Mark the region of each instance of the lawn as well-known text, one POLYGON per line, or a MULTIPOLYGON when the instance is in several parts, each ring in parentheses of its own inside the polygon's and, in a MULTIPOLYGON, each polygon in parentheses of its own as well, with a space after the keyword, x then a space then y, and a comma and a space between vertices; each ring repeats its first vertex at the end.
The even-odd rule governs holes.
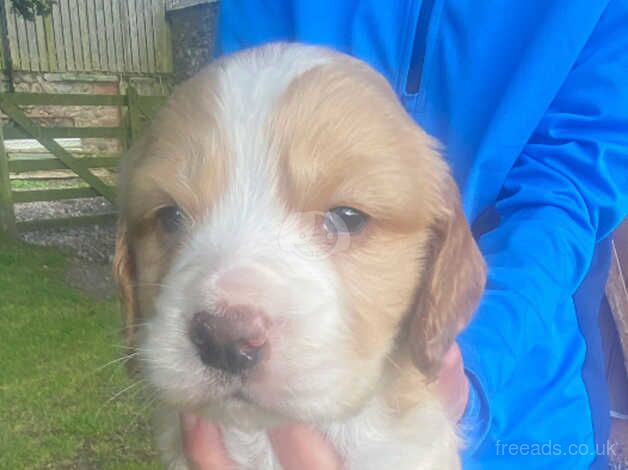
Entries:
POLYGON ((69 179, 61 179, 57 180, 51 179, 43 179, 41 180, 33 179, 15 180, 11 181, 11 186, 13 190, 32 190, 55 189, 89 187, 88 184, 77 178, 73 178, 69 179))
POLYGON ((64 284, 65 256, 56 250, 36 247, 0 238, 0 469, 42 468, 65 469, 140 469, 159 468, 151 441, 149 427, 150 400, 128 378, 124 367, 118 362, 104 366, 122 355, 117 300, 94 300, 64 284))

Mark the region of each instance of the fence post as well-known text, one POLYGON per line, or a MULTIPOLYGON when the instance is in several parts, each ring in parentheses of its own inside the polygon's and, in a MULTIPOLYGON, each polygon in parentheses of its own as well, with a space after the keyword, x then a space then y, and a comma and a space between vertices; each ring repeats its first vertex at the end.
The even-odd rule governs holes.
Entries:
POLYGON ((130 83, 127 88, 127 104, 128 106, 127 111, 129 130, 129 147, 138 137, 142 127, 141 111, 139 105, 138 95, 137 90, 130 83))
POLYGON ((16 237, 17 233, 14 209, 13 204, 11 186, 9 176, 8 155, 5 150, 2 126, 0 124, 0 231, 5 233, 12 237, 16 237))

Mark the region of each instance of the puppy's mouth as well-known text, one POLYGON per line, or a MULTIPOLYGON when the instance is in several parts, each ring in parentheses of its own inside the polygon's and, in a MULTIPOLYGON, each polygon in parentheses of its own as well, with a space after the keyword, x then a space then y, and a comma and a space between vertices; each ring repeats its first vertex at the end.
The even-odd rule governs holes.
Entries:
POLYGON ((260 397, 247 392, 246 388, 241 388, 226 396, 225 401, 231 401, 239 405, 243 405, 249 408, 254 408, 263 412, 278 415, 282 414, 279 406, 275 403, 267 403, 260 397))
POLYGON ((238 390, 230 395, 229 398, 233 399, 237 401, 241 401, 245 403, 253 405, 257 405, 257 403, 256 403, 244 394, 242 390, 238 390))
POLYGON ((282 402, 273 392, 262 387, 256 387, 248 374, 233 375, 222 372, 211 371, 214 376, 212 384, 194 384, 188 389, 188 393, 177 393, 173 395, 169 389, 161 389, 166 401, 183 411, 201 412, 206 409, 219 415, 224 414, 228 415, 241 410, 255 414, 282 416, 282 402), (183 396, 187 397, 183 400, 179 400, 183 396))
POLYGON ((212 422, 233 425, 245 429, 249 428, 253 429, 264 428, 292 420, 290 416, 282 412, 281 407, 276 407, 269 404, 265 404, 249 394, 245 390, 241 389, 205 403, 190 407, 183 407, 182 412, 191 413, 203 416, 212 422))

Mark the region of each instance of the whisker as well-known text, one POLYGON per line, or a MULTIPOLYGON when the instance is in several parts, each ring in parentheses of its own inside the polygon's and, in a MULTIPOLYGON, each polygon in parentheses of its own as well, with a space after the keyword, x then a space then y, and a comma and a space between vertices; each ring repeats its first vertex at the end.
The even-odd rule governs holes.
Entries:
POLYGON ((136 283, 131 283, 132 286, 137 287, 171 287, 172 285, 173 284, 163 283, 144 283, 134 282, 136 283))
POLYGON ((156 408, 157 403, 160 401, 159 396, 157 392, 154 392, 151 397, 147 398, 147 403, 139 409, 137 413, 138 417, 145 417, 148 413, 151 408, 156 408))
POLYGON ((97 412, 97 415, 110 403, 119 397, 126 392, 131 390, 143 384, 145 380, 141 379, 132 383, 128 386, 117 392, 102 405, 97 412))
POLYGON ((139 328, 137 327, 142 327, 146 326, 150 324, 150 322, 146 321, 143 322, 127 323, 126 322, 124 326, 127 328, 130 327, 139 328))
POLYGON ((118 358, 114 359, 99 367, 94 370, 94 372, 98 372, 110 366, 120 363, 124 364, 132 358, 139 354, 137 351, 136 352, 122 356, 118 358))
POLYGON ((385 359, 398 370, 402 370, 400 366, 388 355, 387 356, 386 354, 385 359))
POLYGON ((137 347, 125 345, 115 344, 111 345, 111 346, 116 348, 126 350, 137 351, 137 347))

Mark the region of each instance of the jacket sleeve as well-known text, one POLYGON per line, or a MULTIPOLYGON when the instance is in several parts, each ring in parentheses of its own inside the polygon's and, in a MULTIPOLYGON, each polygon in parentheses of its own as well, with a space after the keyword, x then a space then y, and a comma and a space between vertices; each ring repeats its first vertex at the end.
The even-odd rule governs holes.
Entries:
POLYGON ((596 243, 608 236, 624 217, 628 209, 628 87, 628 1, 617 0, 610 2, 563 85, 508 175, 496 205, 501 220, 497 228, 481 237, 479 243, 489 267, 487 290, 475 317, 458 338, 466 368, 476 387, 473 393, 482 393, 490 411, 475 414, 483 425, 470 436, 480 439, 488 427, 491 406, 505 406, 492 404, 492 395, 504 387, 518 362, 543 339, 544 326, 550 324, 561 302, 571 297, 587 273, 596 243))

